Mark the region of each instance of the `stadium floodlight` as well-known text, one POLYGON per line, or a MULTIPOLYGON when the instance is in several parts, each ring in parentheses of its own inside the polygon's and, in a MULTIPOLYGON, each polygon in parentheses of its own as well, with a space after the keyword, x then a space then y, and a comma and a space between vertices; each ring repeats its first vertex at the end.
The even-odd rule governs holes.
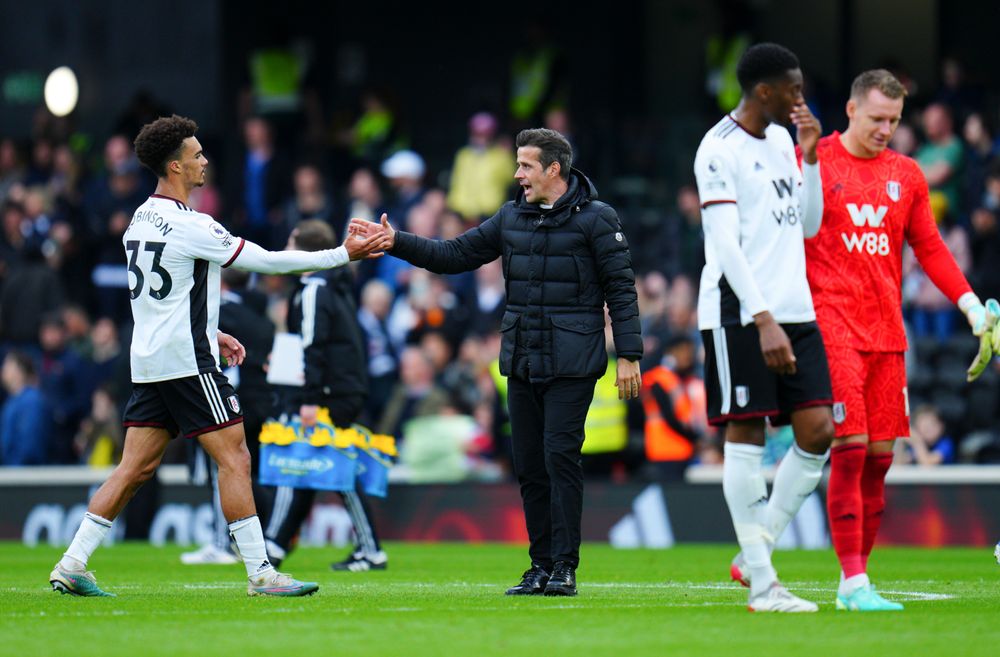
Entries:
POLYGON ((67 66, 62 66, 55 69, 48 75, 44 87, 44 97, 47 108, 53 115, 61 117, 67 115, 72 112, 78 102, 79 89, 76 74, 67 66))

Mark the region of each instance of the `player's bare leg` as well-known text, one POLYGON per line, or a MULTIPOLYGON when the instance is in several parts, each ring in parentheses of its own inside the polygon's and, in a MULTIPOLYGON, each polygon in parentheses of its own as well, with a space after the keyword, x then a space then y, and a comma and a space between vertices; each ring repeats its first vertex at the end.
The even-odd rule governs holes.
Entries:
POLYGON ((732 421, 727 424, 723 478, 723 489, 750 582, 749 609, 754 611, 808 612, 818 610, 816 605, 792 595, 779 582, 771 562, 770 549, 773 538, 768 535, 764 522, 768 498, 766 484, 761 469, 764 441, 764 419, 732 421))
POLYGON ((122 459, 111 475, 93 496, 88 506, 88 510, 66 553, 50 574, 50 582, 54 590, 81 596, 108 596, 96 584, 94 576, 86 570, 88 559, 104 539, 114 520, 118 516, 140 487, 154 475, 170 439, 170 434, 164 429, 148 427, 129 427, 126 434, 122 459))
POLYGON ((198 438, 204 449, 217 463, 220 498, 223 513, 229 523, 229 529, 248 574, 248 595, 298 596, 313 594, 319 586, 310 582, 300 582, 276 571, 268 562, 263 533, 253 500, 250 470, 250 455, 246 445, 243 425, 241 423, 204 434, 198 438))

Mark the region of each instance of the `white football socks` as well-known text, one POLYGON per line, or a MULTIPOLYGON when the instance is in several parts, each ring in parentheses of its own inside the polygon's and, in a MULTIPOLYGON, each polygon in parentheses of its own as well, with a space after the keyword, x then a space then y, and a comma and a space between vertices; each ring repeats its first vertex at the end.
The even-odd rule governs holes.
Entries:
POLYGON ((273 568, 268 560, 265 546, 265 542, 261 525, 257 514, 229 523, 228 528, 236 544, 238 552, 244 562, 249 577, 259 575, 273 568))
POLYGON ((777 578, 770 559, 770 544, 774 541, 767 535, 764 524, 765 511, 767 503, 767 487, 760 468, 764 447, 755 445, 726 442, 724 447, 723 490, 732 519, 735 532, 751 577, 751 596, 768 589, 777 578))
POLYGON ((86 511, 80 526, 67 550, 60 561, 59 566, 67 570, 77 571, 84 570, 90 557, 104 539, 112 525, 112 521, 86 511))
POLYGON ((870 580, 867 574, 863 573, 847 578, 843 578, 843 574, 838 589, 838 596, 847 597, 860 587, 870 585, 870 580))
POLYGON ((812 454, 804 451, 794 443, 782 459, 776 471, 771 493, 764 516, 765 530, 771 539, 772 547, 799 510, 803 502, 816 488, 822 476, 824 466, 829 456, 829 451, 821 455, 812 454))

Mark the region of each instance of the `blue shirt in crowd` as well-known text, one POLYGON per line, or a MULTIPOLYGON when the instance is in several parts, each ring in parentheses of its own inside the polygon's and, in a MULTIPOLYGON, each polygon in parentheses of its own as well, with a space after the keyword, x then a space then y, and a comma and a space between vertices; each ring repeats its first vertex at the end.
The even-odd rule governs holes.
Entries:
POLYGON ((46 463, 50 430, 49 414, 43 396, 37 388, 28 386, 21 390, 17 395, 9 397, 0 411, 0 464, 6 466, 41 465, 46 463))

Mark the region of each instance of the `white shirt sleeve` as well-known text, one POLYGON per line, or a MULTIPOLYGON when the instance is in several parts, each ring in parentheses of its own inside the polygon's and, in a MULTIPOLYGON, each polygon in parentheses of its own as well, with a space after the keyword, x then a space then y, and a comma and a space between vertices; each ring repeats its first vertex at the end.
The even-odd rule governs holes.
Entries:
POLYGON ((754 280, 751 268, 740 246, 739 237, 740 225, 739 214, 736 203, 718 200, 705 206, 702 216, 706 242, 716 255, 721 269, 727 281, 738 298, 742 306, 752 316, 770 309, 767 304, 754 280))
POLYGON ((819 160, 814 164, 809 164, 802 160, 802 169, 803 183, 801 189, 802 195, 800 202, 804 235, 807 239, 817 235, 821 227, 824 208, 824 200, 819 160))
POLYGON ((695 159, 694 168, 700 200, 703 208, 719 203, 735 203, 737 199, 736 178, 737 164, 733 153, 712 140, 705 139, 698 150, 695 159))
POLYGON ((298 251, 268 251, 256 244, 231 234, 227 229, 207 215, 200 215, 206 220, 193 223, 188 230, 184 240, 185 250, 193 257, 218 264, 223 267, 234 266, 239 269, 266 274, 282 274, 324 270, 348 264, 350 258, 343 245, 336 248, 312 252, 298 251))
POLYGON ((241 247, 241 239, 232 235, 227 229, 207 215, 199 214, 197 218, 186 226, 182 247, 189 256, 224 266, 232 260, 241 247))
POLYGON ((311 252, 301 251, 268 251, 256 244, 239 238, 240 246, 231 260, 223 264, 225 267, 231 265, 239 269, 266 274, 276 274, 297 273, 329 269, 345 265, 351 260, 346 249, 342 244, 336 248, 311 252))

